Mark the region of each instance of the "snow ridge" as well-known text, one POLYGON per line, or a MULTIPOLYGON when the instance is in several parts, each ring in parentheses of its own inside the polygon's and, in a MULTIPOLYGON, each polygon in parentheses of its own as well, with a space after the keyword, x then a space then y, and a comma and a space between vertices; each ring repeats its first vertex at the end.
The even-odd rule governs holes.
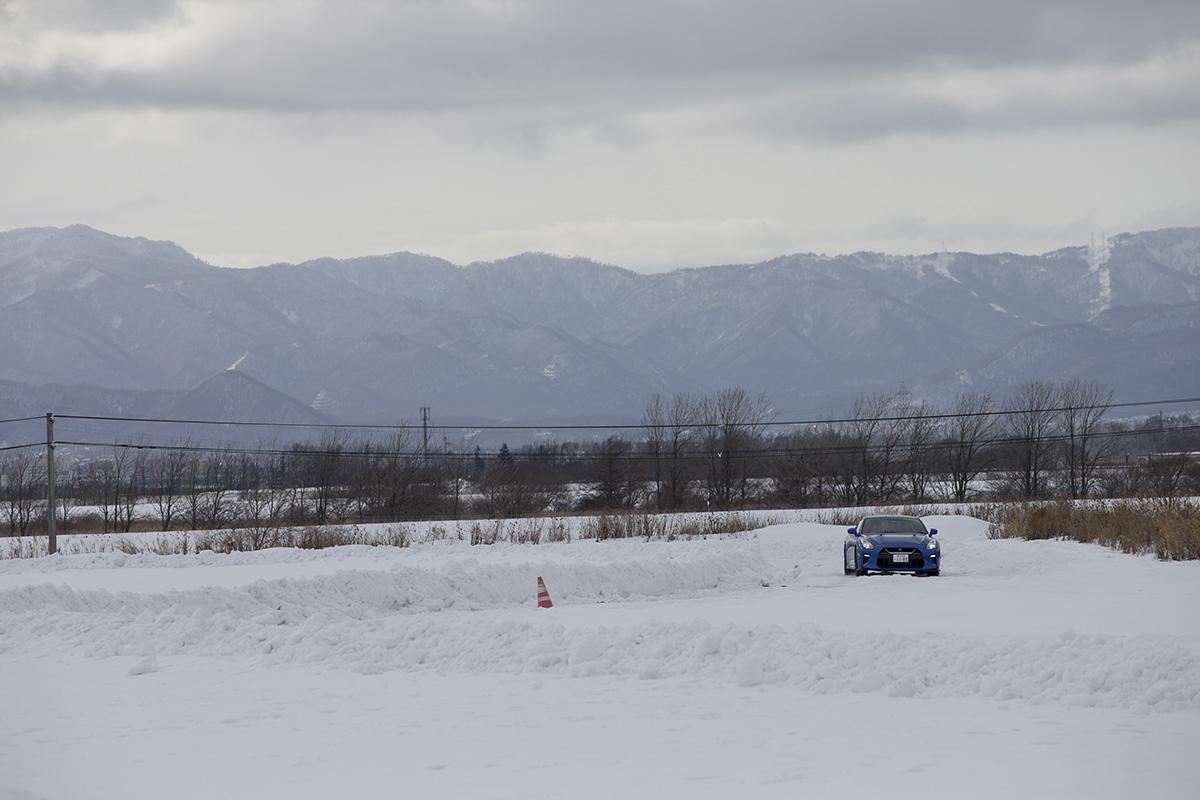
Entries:
POLYGON ((1094 240, 1089 246, 1087 254, 1090 273, 1096 276, 1098 287, 1098 294, 1092 301, 1089 315, 1089 319, 1094 319, 1111 307, 1112 299, 1112 285, 1111 272, 1108 265, 1112 253, 1111 240, 1107 237, 1102 237, 1098 246, 1094 240))
MULTIPOLYGON (((431 670, 464 673, 542 673, 573 677, 691 678, 751 685, 786 685, 817 693, 879 694, 892 697, 986 696, 993 699, 1158 712, 1200 708, 1200 663, 1183 647, 1158 641, 1067 633, 1049 637, 985 639, 940 635, 923 637, 848 633, 810 624, 759 627, 733 623, 658 621, 623 627, 560 624, 532 609, 525 621, 483 614, 419 613, 477 603, 468 581, 452 588, 469 593, 461 604, 437 598, 432 574, 422 586, 413 584, 414 574, 347 573, 320 580, 254 584, 220 600, 211 592, 144 595, 78 592, 62 587, 37 587, 8 593, 6 605, 18 604, 22 613, 10 615, 0 642, 0 652, 12 652, 36 630, 58 651, 63 642, 91 657, 141 656, 153 648, 159 657, 195 655, 244 658, 265 663, 316 663, 368 674, 397 670, 431 670)), ((510 602, 528 604, 529 588, 515 589, 510 602)), ((570 586, 570 576, 559 574, 550 585, 570 586)), ((651 595, 656 588, 645 585, 639 595, 651 595)))

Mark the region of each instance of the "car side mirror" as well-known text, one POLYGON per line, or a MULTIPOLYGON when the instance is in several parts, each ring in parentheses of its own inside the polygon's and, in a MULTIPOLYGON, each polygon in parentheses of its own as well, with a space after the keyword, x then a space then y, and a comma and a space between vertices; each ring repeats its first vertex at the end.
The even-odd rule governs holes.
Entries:
POLYGON ((847 529, 848 533, 853 536, 858 536, 859 534, 856 527, 851 527, 847 529))
POLYGON ((932 536, 936 535, 938 532, 936 528, 931 528, 929 531, 929 535, 932 536))

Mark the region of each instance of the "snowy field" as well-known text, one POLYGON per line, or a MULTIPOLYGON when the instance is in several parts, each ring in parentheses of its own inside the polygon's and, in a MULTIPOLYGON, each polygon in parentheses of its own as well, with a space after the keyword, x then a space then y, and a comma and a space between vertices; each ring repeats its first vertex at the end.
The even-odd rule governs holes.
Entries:
MULTIPOLYGON (((487 533, 496 533, 499 540, 511 542, 534 529, 540 530, 544 540, 550 541, 553 530, 565 531, 571 539, 597 538, 585 530, 597 515, 569 514, 518 518, 404 521, 381 523, 354 523, 313 526, 345 535, 349 541, 361 544, 393 544, 398 536, 413 544, 425 544, 451 539, 470 541, 472 527, 487 533)), ((71 555, 117 552, 163 554, 183 551, 195 552, 207 543, 215 543, 218 550, 228 534, 246 530, 237 528, 221 528, 212 530, 139 531, 126 533, 79 533, 59 535, 58 546, 61 553, 71 555)), ((905 513, 900 506, 861 507, 664 513, 646 515, 652 519, 664 519, 667 523, 665 530, 675 530, 690 523, 702 529, 709 523, 719 523, 730 518, 748 521, 759 527, 787 522, 825 522, 844 517, 856 519, 871 513, 905 513)), ((46 555, 46 535, 0 537, 0 560, 46 555)), ((983 506, 967 504, 927 504, 919 507, 932 513, 961 514, 983 506)), ((302 531, 305 526, 280 526, 279 531, 302 531)), ((639 511, 628 516, 642 516, 639 511)))
POLYGON ((360 547, 168 556, 108 552, 0 561, 0 798, 28 798, 633 797, 1197 797, 1193 759, 1200 735, 1200 562, 1166 563, 1072 542, 986 539, 986 524, 966 517, 935 517, 946 559, 941 578, 842 576, 840 547, 845 528, 800 521, 733 536, 671 542, 631 540, 475 548, 450 540, 405 549, 360 547), (544 575, 556 608, 534 608, 535 580, 544 575))

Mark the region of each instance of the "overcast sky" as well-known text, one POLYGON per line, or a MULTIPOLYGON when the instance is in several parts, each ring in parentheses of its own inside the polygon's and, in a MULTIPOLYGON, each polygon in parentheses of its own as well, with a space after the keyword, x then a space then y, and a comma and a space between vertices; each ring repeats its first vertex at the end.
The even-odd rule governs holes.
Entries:
POLYGON ((1087 241, 1090 234, 1200 223, 1200 1, 1006 0, 794 0, 560 0, 377 0, 0 0, 0 229, 81 222, 116 233, 173 240, 213 263, 236 266, 412 249, 464 262, 535 250, 592 257, 637 269, 758 260, 786 252, 993 250, 1036 252, 1087 241))

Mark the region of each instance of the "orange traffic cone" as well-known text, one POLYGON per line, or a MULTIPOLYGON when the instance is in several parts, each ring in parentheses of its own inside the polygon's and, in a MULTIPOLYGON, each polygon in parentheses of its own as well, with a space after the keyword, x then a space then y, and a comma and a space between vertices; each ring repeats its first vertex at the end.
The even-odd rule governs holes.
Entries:
POLYGON ((538 608, 552 608, 553 604, 551 600, 546 586, 542 577, 537 577, 538 601, 538 608))

